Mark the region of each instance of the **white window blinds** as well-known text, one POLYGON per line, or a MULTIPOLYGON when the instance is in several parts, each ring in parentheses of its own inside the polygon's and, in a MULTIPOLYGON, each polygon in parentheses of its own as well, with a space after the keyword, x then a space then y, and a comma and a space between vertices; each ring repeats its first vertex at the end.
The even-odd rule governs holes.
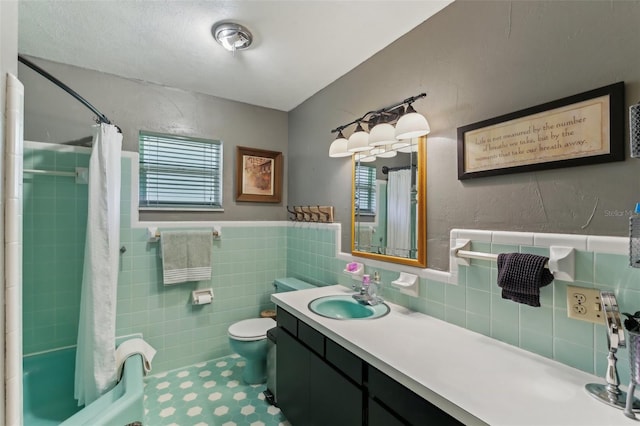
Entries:
POLYGON ((376 180, 376 171, 375 167, 367 166, 360 164, 356 166, 355 181, 355 200, 357 212, 361 214, 375 214, 376 208, 376 196, 375 192, 376 180))
POLYGON ((222 141, 210 140, 153 133, 140 131, 139 136, 139 208, 208 209, 222 209, 222 141))

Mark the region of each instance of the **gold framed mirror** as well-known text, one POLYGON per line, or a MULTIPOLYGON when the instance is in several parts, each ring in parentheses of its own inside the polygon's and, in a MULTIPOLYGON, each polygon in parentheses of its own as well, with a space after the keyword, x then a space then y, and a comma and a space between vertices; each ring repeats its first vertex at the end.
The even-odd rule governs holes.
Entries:
POLYGON ((396 146, 388 151, 386 155, 354 154, 352 162, 352 214, 351 229, 352 255, 366 258, 424 268, 426 263, 426 136, 410 140, 410 146, 396 146), (392 151, 396 153, 391 156, 392 151))

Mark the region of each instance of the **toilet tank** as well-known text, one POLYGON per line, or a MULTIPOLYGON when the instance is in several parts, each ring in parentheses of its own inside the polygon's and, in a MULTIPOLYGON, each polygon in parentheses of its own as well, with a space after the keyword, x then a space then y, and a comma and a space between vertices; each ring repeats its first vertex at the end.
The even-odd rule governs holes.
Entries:
POLYGON ((278 278, 274 280, 274 286, 276 290, 276 293, 292 291, 307 289, 318 287, 314 285, 296 278, 290 277, 284 278, 278 278))

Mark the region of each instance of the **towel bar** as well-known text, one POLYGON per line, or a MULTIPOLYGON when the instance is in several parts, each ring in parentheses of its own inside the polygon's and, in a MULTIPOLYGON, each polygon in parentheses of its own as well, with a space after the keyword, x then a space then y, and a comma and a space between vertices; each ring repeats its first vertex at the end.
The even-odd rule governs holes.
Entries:
MULTIPOLYGON (((571 282, 575 281, 575 248, 566 246, 559 246, 549 245, 549 259, 544 266, 550 270, 556 279, 571 282)), ((456 239, 452 244, 450 252, 452 261, 460 265, 470 266, 469 259, 477 259, 482 260, 497 261, 498 255, 496 254, 471 251, 471 240, 465 239, 456 239)))
MULTIPOLYGON (((497 261, 498 256, 497 254, 478 252, 457 249, 455 252, 455 256, 461 258, 466 258, 482 260, 497 261)), ((548 261, 545 265, 545 268, 549 268, 548 261)))
MULTIPOLYGON (((220 237, 220 232, 216 230, 213 230, 212 233, 214 239, 219 239, 220 237)), ((161 235, 160 231, 157 231, 155 234, 155 238, 159 239, 160 237, 161 239, 161 235)))

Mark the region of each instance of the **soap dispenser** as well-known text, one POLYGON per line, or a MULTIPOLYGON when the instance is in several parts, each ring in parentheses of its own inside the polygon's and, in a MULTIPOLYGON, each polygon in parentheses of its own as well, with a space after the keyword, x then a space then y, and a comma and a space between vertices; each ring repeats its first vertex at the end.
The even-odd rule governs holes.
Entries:
POLYGON ((368 295, 375 299, 378 298, 379 287, 380 281, 380 276, 378 272, 379 271, 375 271, 373 276, 373 280, 370 283, 368 289, 368 295))

